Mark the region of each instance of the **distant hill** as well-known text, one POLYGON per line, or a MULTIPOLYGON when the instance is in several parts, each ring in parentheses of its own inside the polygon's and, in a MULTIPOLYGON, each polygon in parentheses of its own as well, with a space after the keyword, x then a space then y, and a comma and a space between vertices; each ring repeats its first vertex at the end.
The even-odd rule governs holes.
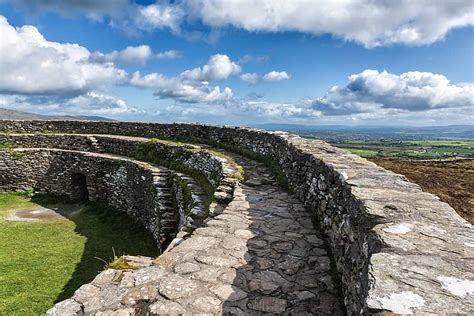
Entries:
POLYGON ((72 116, 68 115, 64 116, 48 115, 43 115, 32 113, 15 110, 10 109, 0 108, 0 120, 76 120, 99 121, 116 121, 109 118, 98 116, 72 116))
POLYGON ((474 125, 461 125, 439 126, 415 127, 401 126, 397 127, 391 126, 355 126, 333 125, 322 125, 316 126, 292 124, 260 124, 251 126, 268 130, 279 130, 291 132, 306 136, 313 136, 325 139, 368 139, 385 138, 408 139, 412 138, 421 139, 474 139, 474 125))

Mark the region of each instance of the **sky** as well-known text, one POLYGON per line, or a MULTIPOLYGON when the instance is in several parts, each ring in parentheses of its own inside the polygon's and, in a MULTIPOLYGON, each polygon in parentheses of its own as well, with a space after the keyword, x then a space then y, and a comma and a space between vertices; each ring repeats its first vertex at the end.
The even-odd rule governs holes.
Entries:
POLYGON ((0 107, 45 114, 68 115, 97 115, 127 121, 173 122, 196 122, 239 125, 278 123, 317 125, 418 126, 474 124, 474 0, 402 0, 396 1, 352 0, 226 0, 129 1, 125 0, 0 0, 0 107))

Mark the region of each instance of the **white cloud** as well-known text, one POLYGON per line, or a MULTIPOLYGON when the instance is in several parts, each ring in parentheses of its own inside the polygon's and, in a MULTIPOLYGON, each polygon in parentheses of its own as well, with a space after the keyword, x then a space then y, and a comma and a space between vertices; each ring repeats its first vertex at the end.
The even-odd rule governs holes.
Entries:
POLYGON ((90 60, 93 62, 103 63, 110 62, 121 62, 129 64, 139 64, 144 65, 151 57, 153 53, 151 49, 148 45, 142 45, 138 46, 127 46, 124 50, 120 51, 114 51, 110 53, 104 54, 99 52, 95 52, 91 54, 90 60))
POLYGON ((133 114, 143 112, 135 108, 128 106, 124 100, 107 95, 94 92, 89 92, 82 95, 70 98, 59 96, 34 96, 16 95, 0 96, 0 103, 13 109, 29 111, 45 114, 60 115, 108 115, 133 114))
POLYGON ((172 111, 166 114, 167 110, 162 111, 164 116, 191 121, 201 120, 205 121, 247 123, 278 122, 288 122, 310 124, 365 124, 410 125, 414 126, 425 125, 470 124, 474 119, 474 84, 452 84, 445 76, 433 73, 412 71, 398 75, 389 73, 385 71, 366 70, 358 74, 354 74, 348 77, 348 83, 343 87, 333 87, 322 97, 305 99, 294 102, 274 102, 262 99, 261 95, 251 94, 242 99, 234 98, 226 98, 219 100, 218 105, 194 104, 177 104, 172 107, 172 111))
POLYGON ((57 11, 66 16, 78 12, 84 13, 92 19, 99 20, 106 16, 112 19, 111 25, 121 25, 122 29, 130 32, 132 27, 148 31, 156 29, 169 29, 174 33, 193 38, 192 34, 182 30, 184 24, 191 25, 201 23, 215 29, 231 26, 249 31, 283 32, 294 31, 316 35, 330 34, 348 41, 354 41, 368 47, 385 46, 395 44, 413 45, 413 46, 430 44, 443 39, 450 30, 467 26, 474 25, 474 13, 472 0, 409 0, 389 1, 355 0, 336 1, 332 0, 304 1, 272 0, 201 0, 161 1, 148 5, 141 5, 123 0, 85 1, 61 0, 23 0, 15 1, 15 5, 26 8, 31 12, 42 10, 57 11))
POLYGON ((226 79, 232 75, 237 74, 241 71, 240 66, 233 62, 225 55, 217 54, 210 57, 206 65, 182 72, 179 76, 173 77, 168 77, 158 73, 153 73, 142 76, 139 72, 135 72, 129 82, 133 86, 141 88, 155 89, 154 95, 160 98, 170 98, 180 102, 189 103, 201 103, 223 101, 231 99, 233 95, 232 90, 227 87, 221 90, 219 86, 210 86, 209 81, 226 79))
POLYGON ((134 18, 133 18, 136 25, 140 28, 146 30, 159 29, 163 29, 167 28, 176 33, 180 33, 180 25, 185 14, 182 7, 178 5, 164 3, 162 4, 154 4, 146 6, 136 6, 136 12, 134 18))
POLYGON ((290 79, 290 75, 285 71, 277 72, 279 71, 272 71, 264 75, 263 79, 266 81, 277 81, 286 80, 290 79))
POLYGON ((266 62, 270 60, 270 57, 266 55, 260 56, 256 56, 247 54, 240 58, 239 58, 238 62, 239 64, 243 64, 252 62, 261 63, 266 62))
POLYGON ((258 80, 258 75, 255 73, 245 73, 240 76, 240 79, 250 84, 255 84, 258 80))
POLYGON ((135 87, 144 88, 155 89, 154 94, 160 98, 171 98, 184 103, 200 103, 222 101, 231 99, 233 94, 231 89, 227 87, 221 91, 220 86, 211 87, 207 82, 187 81, 177 77, 173 77, 169 78, 157 73, 153 73, 141 76, 139 72, 135 72, 130 80, 130 84, 135 87))
POLYGON ((122 62, 129 63, 137 63, 142 64, 146 63, 151 56, 152 52, 151 48, 147 45, 141 45, 134 47, 130 46, 118 53, 118 57, 122 62))
POLYGON ((371 47, 395 44, 420 45, 433 43, 443 38, 449 30, 474 24, 474 13, 472 0, 441 1, 431 0, 374 1, 370 0, 338 1, 329 0, 311 1, 263 0, 231 0, 227 1, 215 0, 187 0, 182 3, 188 14, 201 20, 204 24, 215 27, 232 26, 250 31, 267 31, 271 32, 296 31, 318 35, 327 33, 371 47))
POLYGON ((203 81, 223 80, 228 78, 229 76, 239 74, 241 71, 241 67, 230 59, 227 55, 217 54, 212 56, 211 56, 207 64, 202 67, 195 68, 191 70, 188 70, 182 73, 181 76, 184 80, 203 81))
POLYGON ((309 120, 320 117, 321 113, 316 110, 296 104, 290 103, 283 103, 264 101, 242 101, 241 100, 233 104, 237 105, 233 109, 233 113, 240 115, 247 116, 274 121, 298 120, 299 119, 309 120))
POLYGON ((380 112, 384 109, 389 109, 403 111, 425 111, 444 108, 456 108, 469 107, 474 109, 474 84, 452 84, 445 76, 428 72, 411 71, 399 75, 391 74, 386 71, 380 72, 376 70, 364 70, 363 72, 349 76, 349 83, 343 87, 332 87, 325 96, 311 100, 312 107, 328 115, 344 115, 362 113, 375 113, 380 112))
POLYGON ((0 79, 0 93, 23 94, 62 94, 81 93, 91 90, 108 82, 114 82, 122 80, 127 76, 123 70, 118 69, 111 63, 94 63, 89 61, 90 53, 87 49, 77 44, 63 44, 46 40, 36 28, 30 25, 19 27, 14 27, 10 25, 5 17, 0 15, 0 68, 2 72, 0 79))
POLYGON ((172 50, 169 50, 158 53, 155 57, 158 59, 178 59, 183 57, 183 55, 180 51, 172 50))

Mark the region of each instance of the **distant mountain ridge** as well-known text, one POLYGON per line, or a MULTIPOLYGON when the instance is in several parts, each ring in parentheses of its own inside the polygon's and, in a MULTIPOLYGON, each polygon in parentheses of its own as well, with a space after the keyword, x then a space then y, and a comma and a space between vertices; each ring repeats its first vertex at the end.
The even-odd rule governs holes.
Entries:
POLYGON ((116 121, 109 118, 98 116, 82 116, 62 115, 64 116, 58 115, 44 115, 15 110, 3 108, 0 108, 0 120, 75 120, 98 121, 116 121))

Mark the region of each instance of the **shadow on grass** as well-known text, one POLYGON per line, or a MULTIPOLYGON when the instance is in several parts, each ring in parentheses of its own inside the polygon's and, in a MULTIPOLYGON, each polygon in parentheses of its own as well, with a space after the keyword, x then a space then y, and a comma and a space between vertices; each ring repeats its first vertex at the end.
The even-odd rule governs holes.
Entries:
MULTIPOLYGON (((75 223, 75 233, 85 237, 86 240, 80 262, 76 266, 74 271, 70 278, 54 302, 58 302, 71 297, 80 286, 93 280, 96 275, 104 269, 104 262, 99 259, 109 262, 113 259, 114 250, 117 257, 124 254, 131 255, 140 255, 154 257, 158 256, 158 247, 151 234, 146 229, 127 214, 105 206, 93 203, 87 203, 80 212, 74 214, 68 219, 75 223)), ((33 197, 32 201, 43 206, 55 204, 62 200, 56 197, 33 197)), ((66 208, 68 204, 63 204, 66 208)))

